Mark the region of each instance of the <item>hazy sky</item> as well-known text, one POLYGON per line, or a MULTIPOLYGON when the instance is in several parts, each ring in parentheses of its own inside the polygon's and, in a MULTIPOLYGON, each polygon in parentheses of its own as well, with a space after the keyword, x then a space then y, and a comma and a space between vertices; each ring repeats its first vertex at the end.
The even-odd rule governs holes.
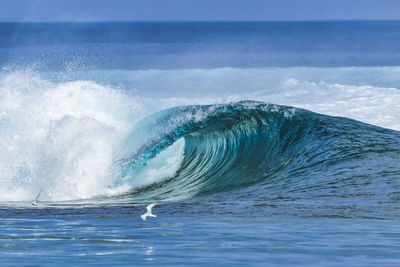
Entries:
POLYGON ((155 21, 188 20, 369 20, 400 19, 400 0, 0 0, 0 21, 31 21, 38 22, 47 21, 51 22, 58 21, 155 21))

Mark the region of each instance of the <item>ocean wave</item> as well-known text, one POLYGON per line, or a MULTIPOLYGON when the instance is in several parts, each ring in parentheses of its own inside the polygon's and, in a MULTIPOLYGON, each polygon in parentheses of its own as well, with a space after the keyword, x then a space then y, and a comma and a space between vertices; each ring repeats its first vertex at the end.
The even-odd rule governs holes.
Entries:
MULTIPOLYGON (((278 178, 288 184, 292 181, 305 185, 316 175, 339 175, 341 180, 351 175, 351 168, 373 168, 374 164, 382 164, 390 169, 395 167, 398 157, 398 132, 344 118, 332 117, 311 112, 318 111, 331 115, 340 115, 392 128, 398 130, 397 101, 398 89, 367 86, 354 86, 303 81, 290 79, 280 83, 281 90, 248 92, 239 97, 232 96, 228 99, 217 96, 196 97, 187 95, 182 97, 140 96, 133 91, 100 84, 94 81, 80 80, 57 82, 44 79, 31 72, 2 73, 0 81, 0 202, 32 201, 41 190, 41 201, 55 202, 88 199, 108 202, 110 197, 116 197, 120 202, 122 197, 132 202, 152 199, 172 200, 248 187, 255 184, 259 186, 278 178), (391 101, 392 105, 381 105, 381 101, 391 101), (241 101, 247 98, 261 101, 241 101), (362 157, 364 162, 355 162, 362 157), (284 105, 267 104, 273 102, 284 105), (311 111, 298 108, 305 107, 311 111)), ((377 172, 385 170, 377 166, 377 172)))
POLYGON ((173 200, 237 189, 260 183, 277 184, 288 179, 287 184, 295 182, 293 189, 301 185, 313 186, 323 183, 335 183, 335 180, 327 180, 325 177, 335 176, 336 182, 354 175, 354 168, 362 174, 362 161, 369 162, 367 167, 372 167, 369 160, 373 158, 378 158, 379 165, 388 160, 392 163, 400 157, 400 133, 344 118, 327 116, 296 108, 251 101, 245 101, 226 105, 184 106, 162 111, 143 120, 136 131, 149 133, 130 158, 122 164, 121 179, 126 183, 135 183, 143 169, 154 167, 147 165, 161 152, 184 139, 184 155, 175 174, 139 187, 129 197, 135 200, 173 200), (316 174, 323 175, 324 177, 314 178, 316 174))

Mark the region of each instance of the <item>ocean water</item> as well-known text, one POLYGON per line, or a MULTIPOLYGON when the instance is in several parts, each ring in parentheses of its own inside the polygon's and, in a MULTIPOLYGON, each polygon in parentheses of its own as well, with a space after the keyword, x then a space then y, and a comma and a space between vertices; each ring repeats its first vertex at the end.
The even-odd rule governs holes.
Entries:
POLYGON ((289 266, 296 265, 351 266, 399 266, 400 260, 400 21, 357 22, 224 22, 112 23, 0 24, 0 264, 8 266, 79 265, 154 265, 289 266), (147 204, 158 202, 153 209, 156 218, 140 219, 147 204))

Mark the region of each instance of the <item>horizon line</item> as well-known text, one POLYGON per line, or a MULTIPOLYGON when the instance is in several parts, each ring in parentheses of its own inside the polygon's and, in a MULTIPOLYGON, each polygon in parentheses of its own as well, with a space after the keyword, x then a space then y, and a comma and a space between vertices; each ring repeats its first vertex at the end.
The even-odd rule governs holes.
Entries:
POLYGON ((274 22, 400 22, 400 19, 336 19, 298 20, 289 20, 281 19, 279 20, 100 20, 96 21, 92 20, 76 20, 54 21, 18 21, 8 20, 0 21, 0 23, 4 23, 37 24, 43 24, 74 23, 251 23, 274 22))

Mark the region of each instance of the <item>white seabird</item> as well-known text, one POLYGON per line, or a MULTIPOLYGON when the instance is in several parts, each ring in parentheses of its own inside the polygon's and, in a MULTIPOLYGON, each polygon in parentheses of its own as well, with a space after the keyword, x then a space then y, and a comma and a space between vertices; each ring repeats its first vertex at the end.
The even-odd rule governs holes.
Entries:
POLYGON ((146 217, 150 216, 151 217, 158 217, 155 215, 151 213, 153 212, 151 212, 153 207, 157 205, 157 203, 153 203, 151 204, 150 204, 146 207, 147 211, 147 212, 142 215, 141 214, 141 218, 145 221, 146 221, 146 217))

